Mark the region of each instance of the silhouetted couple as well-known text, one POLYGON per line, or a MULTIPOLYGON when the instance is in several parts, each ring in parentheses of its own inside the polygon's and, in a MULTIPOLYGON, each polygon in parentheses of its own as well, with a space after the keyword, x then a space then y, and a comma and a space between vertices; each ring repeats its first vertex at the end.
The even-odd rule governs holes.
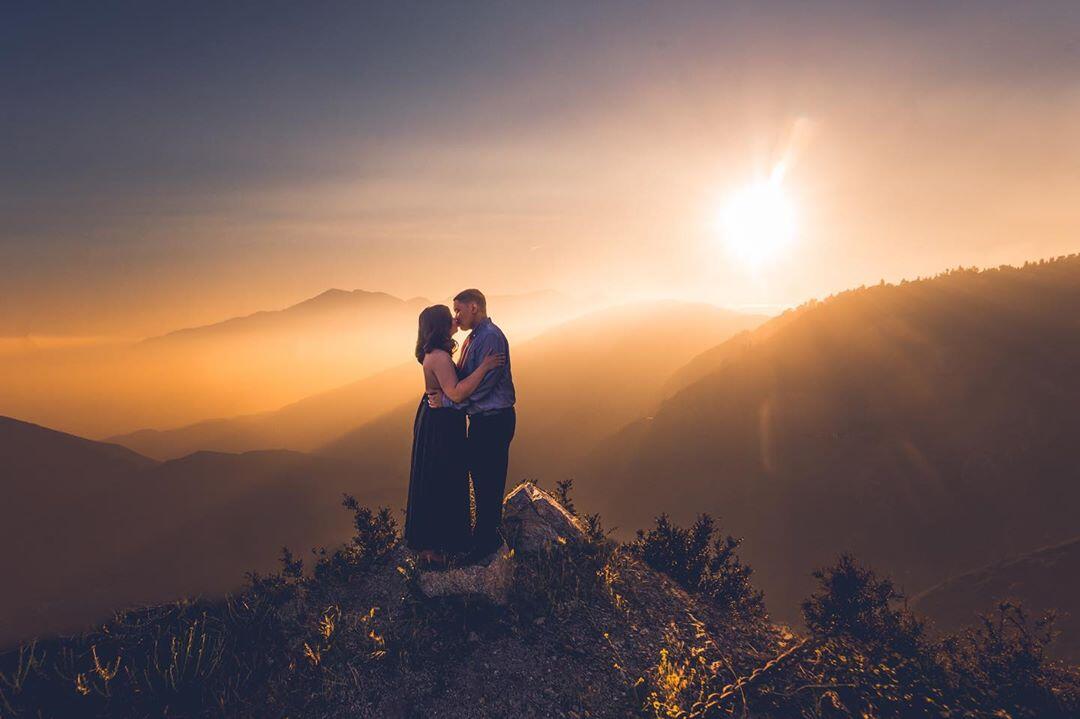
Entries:
POLYGON ((445 305, 429 306, 420 313, 416 357, 423 367, 425 390, 414 419, 412 457, 404 536, 408 547, 419 552, 422 566, 442 566, 450 562, 480 563, 503 544, 500 530, 510 444, 516 430, 515 399, 508 343, 503 333, 487 316, 486 299, 478 289, 467 289, 453 299, 453 312, 445 305), (453 356, 457 346, 453 337, 458 329, 470 330, 455 363, 453 356), (471 475, 476 515, 475 527, 471 526, 469 480, 471 475))

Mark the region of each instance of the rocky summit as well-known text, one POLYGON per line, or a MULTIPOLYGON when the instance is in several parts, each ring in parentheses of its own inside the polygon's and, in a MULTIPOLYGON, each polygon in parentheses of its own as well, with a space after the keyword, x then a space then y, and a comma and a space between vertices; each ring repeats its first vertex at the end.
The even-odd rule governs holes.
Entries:
POLYGON ((504 499, 503 530, 515 551, 536 553, 549 549, 556 544, 574 543, 581 544, 586 540, 586 531, 580 520, 564 508, 557 499, 531 482, 522 482, 504 499))
POLYGON ((513 580, 516 553, 536 554, 550 551, 556 546, 571 543, 579 546, 587 541, 585 529, 579 519, 566 510, 555 497, 529 482, 521 482, 504 500, 503 532, 509 539, 509 544, 505 541, 497 550, 477 563, 439 569, 419 570, 416 583, 426 597, 467 596, 483 597, 498 605, 507 604, 510 585, 513 580))
POLYGON ((428 597, 441 597, 457 595, 472 595, 486 598, 495 604, 504 605, 507 601, 509 587, 513 576, 513 551, 504 542, 497 550, 479 563, 442 569, 420 571, 417 578, 418 585, 423 594, 428 597))

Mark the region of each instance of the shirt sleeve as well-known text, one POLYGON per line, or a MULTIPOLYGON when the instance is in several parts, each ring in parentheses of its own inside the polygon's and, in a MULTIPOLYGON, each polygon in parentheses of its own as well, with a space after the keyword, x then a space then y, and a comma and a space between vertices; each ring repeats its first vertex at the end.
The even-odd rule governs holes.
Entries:
MULTIPOLYGON (((470 363, 477 367, 483 358, 490 354, 499 352, 508 353, 507 343, 504 337, 499 334, 492 332, 482 337, 470 347, 470 363)), ((492 392, 506 371, 506 366, 504 365, 487 372, 474 392, 466 400, 466 404, 479 401, 492 392)), ((459 408, 465 405, 455 405, 459 408)))

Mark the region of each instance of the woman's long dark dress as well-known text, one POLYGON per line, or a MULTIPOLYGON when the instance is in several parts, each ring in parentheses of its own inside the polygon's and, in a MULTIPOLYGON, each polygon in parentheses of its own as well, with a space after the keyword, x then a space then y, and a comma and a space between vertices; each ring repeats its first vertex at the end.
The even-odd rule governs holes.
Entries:
POLYGON ((404 535, 408 547, 414 550, 430 549, 438 551, 467 551, 470 540, 470 511, 466 454, 466 420, 464 411, 446 407, 431 409, 424 395, 419 403, 414 422, 411 467, 404 535))

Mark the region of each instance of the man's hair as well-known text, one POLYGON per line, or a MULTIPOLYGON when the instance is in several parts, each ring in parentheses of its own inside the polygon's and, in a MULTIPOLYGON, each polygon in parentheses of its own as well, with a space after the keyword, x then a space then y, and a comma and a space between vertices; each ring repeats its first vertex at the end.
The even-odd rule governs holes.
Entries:
POLYGON ((479 289, 470 288, 459 292, 452 300, 463 303, 476 303, 481 311, 486 312, 486 299, 483 293, 479 289))

